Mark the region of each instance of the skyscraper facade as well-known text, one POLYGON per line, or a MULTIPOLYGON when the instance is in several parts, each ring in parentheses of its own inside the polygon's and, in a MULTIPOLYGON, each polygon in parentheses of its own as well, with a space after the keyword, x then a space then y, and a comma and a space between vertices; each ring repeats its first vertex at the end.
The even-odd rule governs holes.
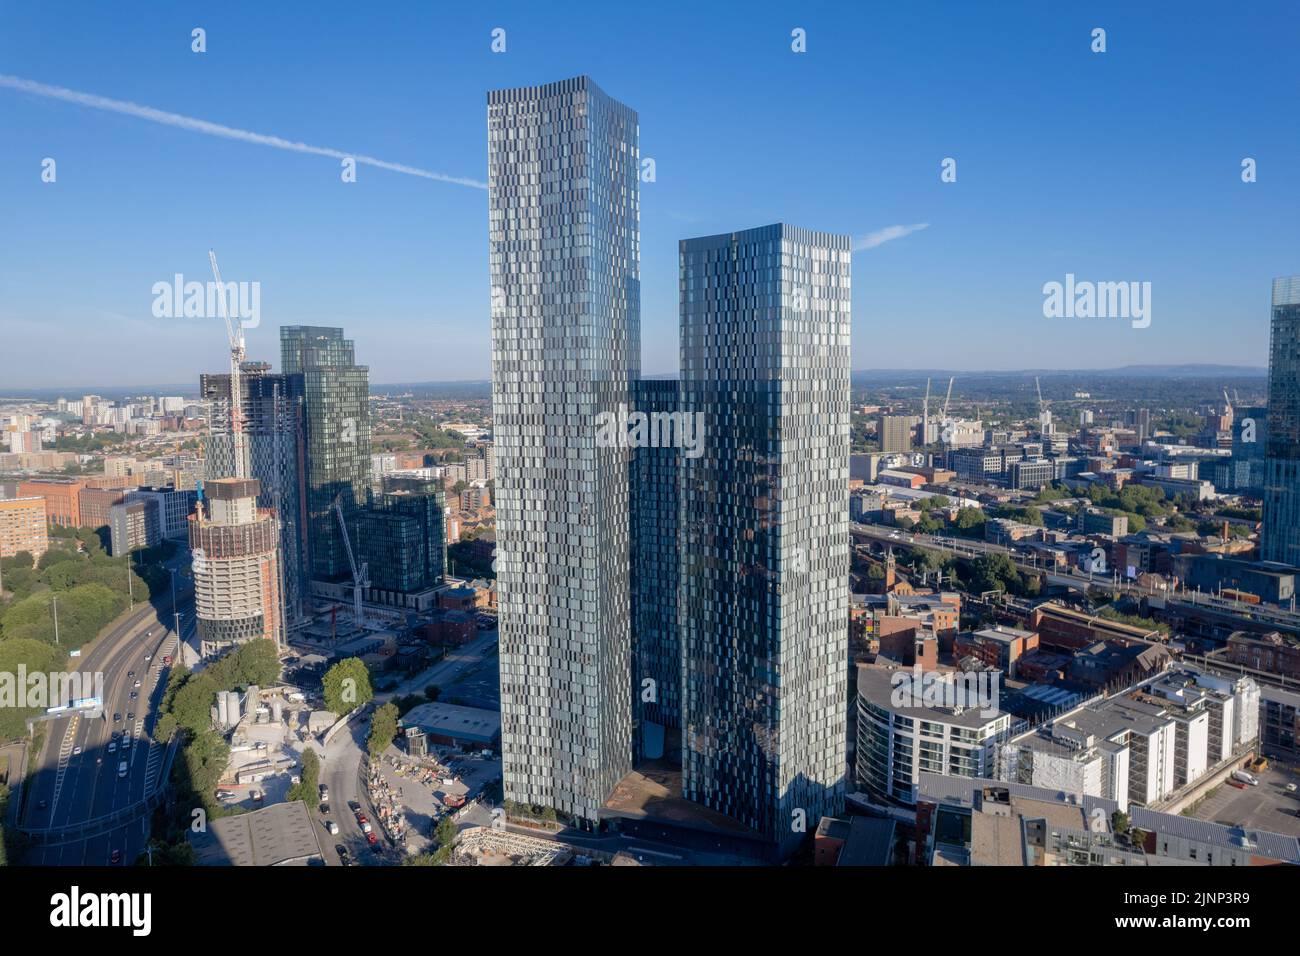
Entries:
POLYGON ((333 502, 337 499, 350 529, 354 527, 358 511, 367 503, 370 482, 371 444, 368 367, 356 365, 353 342, 344 338, 342 329, 304 326, 281 327, 281 372, 286 375, 301 376, 304 408, 305 460, 304 491, 310 576, 324 580, 350 578, 351 571, 333 502))
MULTIPOLYGON (((286 612, 295 621, 307 613, 309 567, 305 502, 305 449, 303 375, 273 374, 268 363, 246 362, 241 367, 242 405, 249 475, 259 481, 258 507, 275 509, 280 525, 280 559, 284 574, 286 612)), ((230 431, 230 374, 204 374, 200 376, 200 396, 208 405, 210 431, 206 456, 206 478, 213 479, 235 475, 232 437, 230 431)))
POLYGON ((632 734, 629 568, 629 449, 597 444, 597 416, 629 403, 631 382, 639 376, 639 179, 637 113, 608 96, 585 76, 540 86, 492 91, 488 97, 489 220, 493 351, 493 396, 504 791, 507 800, 552 808, 578 822, 594 825, 604 799, 631 766, 632 734))
POLYGON ((446 561, 445 530, 445 495, 440 480, 385 475, 382 491, 373 497, 371 504, 359 513, 356 535, 358 560, 367 563, 370 584, 367 599, 392 606, 416 607, 414 595, 442 585, 446 561))
POLYGON ((707 433, 701 456, 681 459, 681 607, 683 795, 749 825, 785 852, 798 843, 823 815, 838 812, 843 803, 846 741, 850 282, 850 238, 780 224, 680 242, 681 348, 681 405, 686 414, 702 414, 707 433))
POLYGON ((1266 469, 1261 544, 1261 557, 1265 559, 1300 567, 1300 275, 1274 279, 1272 293, 1266 469))
MULTIPOLYGON (((678 612, 679 558, 680 543, 678 537, 682 448, 671 445, 647 446, 633 448, 630 519, 631 559, 631 616, 633 663, 634 747, 638 758, 656 758, 677 753, 680 742, 680 708, 681 666, 678 612)), ((678 381, 642 379, 634 383, 634 407, 639 413, 681 415, 678 381)))

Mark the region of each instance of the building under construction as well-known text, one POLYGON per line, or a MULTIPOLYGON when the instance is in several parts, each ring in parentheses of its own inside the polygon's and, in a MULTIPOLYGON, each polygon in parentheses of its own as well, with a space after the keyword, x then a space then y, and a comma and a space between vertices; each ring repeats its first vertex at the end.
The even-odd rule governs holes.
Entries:
POLYGON ((189 539, 192 556, 198 635, 204 657, 229 646, 260 638, 270 639, 282 648, 285 641, 285 624, 282 571, 279 552, 280 525, 274 509, 257 507, 260 484, 256 479, 222 478, 205 482, 206 513, 202 502, 190 520, 189 539))

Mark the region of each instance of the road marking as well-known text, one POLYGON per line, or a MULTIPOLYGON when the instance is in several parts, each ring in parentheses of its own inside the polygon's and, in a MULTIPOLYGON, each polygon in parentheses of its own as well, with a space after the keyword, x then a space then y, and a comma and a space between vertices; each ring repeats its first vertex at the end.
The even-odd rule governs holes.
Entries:
POLYGON ((74 714, 70 719, 58 752, 55 783, 49 809, 50 820, 53 821, 74 744, 76 727, 78 726, 79 716, 74 714))

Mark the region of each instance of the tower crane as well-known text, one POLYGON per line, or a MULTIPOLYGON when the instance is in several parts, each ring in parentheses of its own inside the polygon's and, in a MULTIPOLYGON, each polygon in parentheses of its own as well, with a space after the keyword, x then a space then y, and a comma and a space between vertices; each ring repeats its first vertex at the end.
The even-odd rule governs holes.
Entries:
POLYGON ((1051 416, 1046 403, 1043 399, 1039 377, 1035 376, 1035 381, 1039 410, 1040 436, 1051 433, 1051 416))
POLYGON ((233 478, 244 478, 248 474, 246 445, 242 407, 241 367, 245 357, 245 343, 242 323, 236 327, 232 322, 228 312, 225 289, 219 269, 215 251, 210 249, 209 258, 216 285, 221 314, 226 326, 230 352, 230 407, 233 465, 233 478))
POLYGON ((331 508, 335 511, 342 536, 353 579, 354 603, 354 620, 357 627, 361 628, 364 624, 364 616, 362 600, 363 589, 370 586, 368 575, 368 564, 362 563, 359 567, 355 559, 340 502, 342 497, 341 493, 332 501, 331 508))

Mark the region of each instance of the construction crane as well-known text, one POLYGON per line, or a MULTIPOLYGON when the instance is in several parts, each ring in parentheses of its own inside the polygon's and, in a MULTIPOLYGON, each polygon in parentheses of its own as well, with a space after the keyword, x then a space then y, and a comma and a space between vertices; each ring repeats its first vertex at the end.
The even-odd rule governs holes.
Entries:
POLYGON ((216 285, 216 291, 222 317, 225 323, 230 351, 230 410, 233 464, 233 478, 243 478, 247 476, 247 460, 242 405, 241 367, 245 357, 245 343, 242 323, 236 327, 231 321, 228 311, 224 285, 219 269, 215 251, 210 249, 209 258, 216 285))
POLYGON ((1226 415, 1232 415, 1234 410, 1233 402, 1229 397, 1226 387, 1224 387, 1222 391, 1225 401, 1226 415))
POLYGON ((942 415, 943 419, 947 420, 953 385, 954 378, 950 377, 942 415))
POLYGON ((368 577, 368 566, 365 562, 358 567, 352 548, 340 502, 341 498, 341 493, 335 497, 331 506, 336 513, 353 579, 354 601, 354 621, 357 627, 361 628, 364 624, 364 616, 362 600, 363 589, 371 586, 368 577))

